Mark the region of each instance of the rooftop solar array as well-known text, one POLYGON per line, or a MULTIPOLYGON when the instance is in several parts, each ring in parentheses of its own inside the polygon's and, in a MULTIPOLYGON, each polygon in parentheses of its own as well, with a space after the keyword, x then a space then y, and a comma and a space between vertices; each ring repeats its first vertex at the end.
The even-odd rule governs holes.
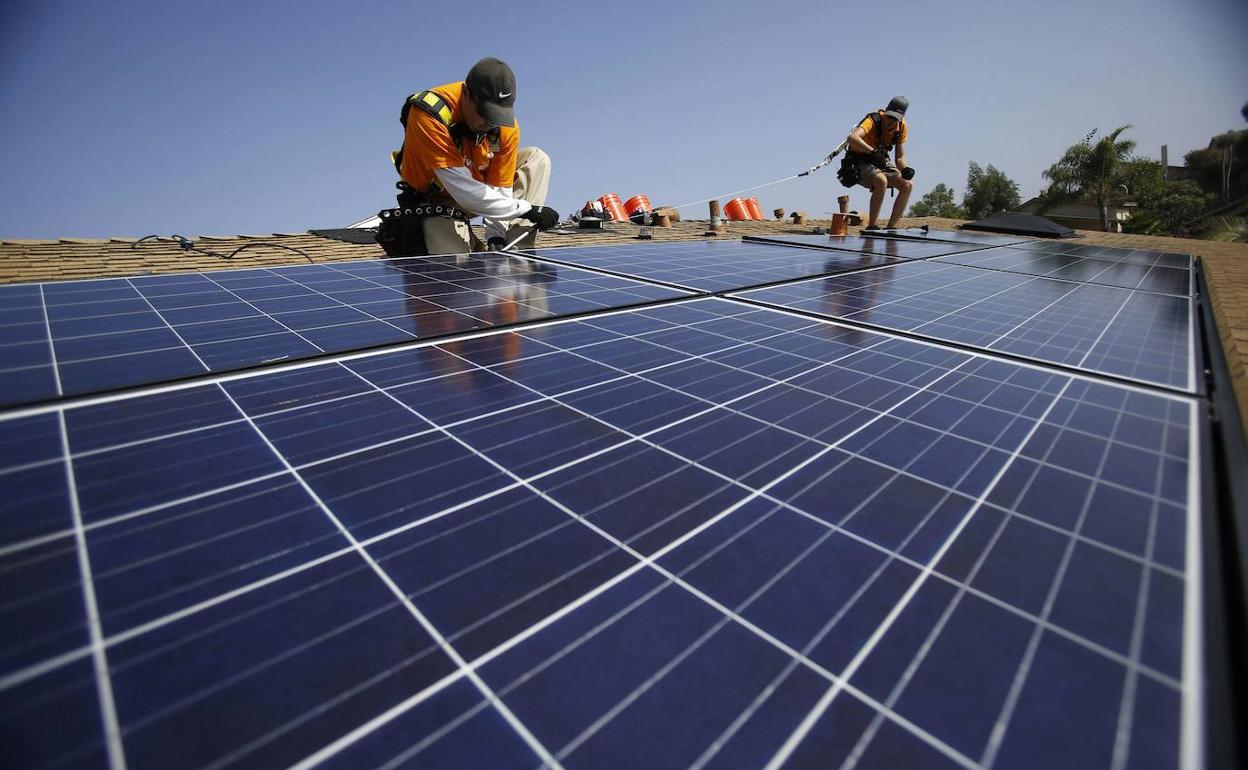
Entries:
POLYGON ((128 768, 227 766, 691 767, 834 766, 1176 766, 1191 730, 1198 591, 1195 402, 719 299, 704 299, 102 400, 11 414, 0 431, 5 612, 0 718, 9 759, 25 767, 125 761, 128 768))
POLYGON ((682 295, 668 288, 502 255, 477 254, 390 260, 379 260, 112 279, 0 286, 0 404, 17 404, 296 359, 545 318, 633 305, 682 295))
POLYGON ((1195 388, 1190 298, 927 261, 743 292, 735 297, 929 337, 1162 386, 1191 391, 1195 388))
POLYGON ((67 377, 75 344, 119 365, 128 322, 157 320, 205 365, 193 372, 150 370, 142 388, 0 410, 0 763, 23 767, 889 768, 1167 768, 1200 766, 1203 746, 1202 487, 1205 401, 1195 394, 1189 265, 1160 252, 1070 251, 1071 243, 958 242, 814 237, 808 245, 717 241, 538 250, 537 258, 467 255, 0 288, 1 350, 35 350, 35 327, 57 358, 6 370, 67 377), (253 368, 207 364, 217 341, 253 368), (282 352, 287 332, 317 348, 282 352))

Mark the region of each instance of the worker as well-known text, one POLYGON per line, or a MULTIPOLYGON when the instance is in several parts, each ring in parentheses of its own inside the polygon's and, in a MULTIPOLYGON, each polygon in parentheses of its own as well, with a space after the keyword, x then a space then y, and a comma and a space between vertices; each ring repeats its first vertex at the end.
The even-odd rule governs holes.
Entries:
POLYGON ((905 117, 908 101, 904 96, 892 98, 886 108, 867 114, 847 138, 849 154, 857 164, 857 183, 871 191, 868 221, 862 232, 879 231, 878 219, 886 189, 893 188, 899 191, 886 227, 893 230, 905 210, 913 185, 914 169, 907 164, 904 150, 908 132, 905 117), (893 151, 893 159, 888 158, 890 147, 893 151))
POLYGON ((517 88, 513 72, 505 62, 487 57, 474 64, 464 81, 446 84, 409 96, 400 114, 405 133, 403 145, 393 158, 400 180, 397 210, 383 211, 377 239, 390 255, 452 254, 472 251, 475 244, 467 221, 476 215, 484 217, 487 250, 498 250, 518 238, 517 249, 535 245, 534 227, 545 230, 555 226, 560 218, 555 210, 544 205, 549 183, 550 161, 546 153, 535 147, 520 148, 520 131, 513 112, 517 88))

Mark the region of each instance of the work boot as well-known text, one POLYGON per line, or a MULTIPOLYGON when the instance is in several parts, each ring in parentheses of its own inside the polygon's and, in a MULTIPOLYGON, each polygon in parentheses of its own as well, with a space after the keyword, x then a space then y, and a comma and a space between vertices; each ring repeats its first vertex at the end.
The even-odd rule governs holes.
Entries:
POLYGON ((862 228, 861 232, 866 233, 876 233, 883 232, 885 229, 877 225, 868 225, 862 228))

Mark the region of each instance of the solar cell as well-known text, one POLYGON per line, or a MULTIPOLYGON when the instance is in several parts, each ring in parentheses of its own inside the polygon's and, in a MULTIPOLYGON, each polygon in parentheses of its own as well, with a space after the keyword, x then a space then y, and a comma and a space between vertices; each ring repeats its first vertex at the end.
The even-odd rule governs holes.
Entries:
POLYGON ((995 248, 987 250, 937 257, 933 261, 1006 271, 1078 282, 1100 284, 1187 297, 1193 292, 1193 274, 1191 269, 1130 261, 1123 258, 1126 252, 1117 259, 1079 256, 1008 248, 995 248))
POLYGON ((0 416, 4 657, 0 661, 0 729, 9 759, 23 766, 123 758, 129 768, 239 764, 249 766, 700 767, 843 762, 850 767, 1027 765, 1037 757, 1069 767, 1179 763, 1201 679, 1193 603, 1200 600, 1195 401, 726 300, 702 299, 307 364, 0 416))
POLYGON ((899 265, 745 292, 735 296, 758 302, 930 337, 1187 391, 1195 389, 1190 299, 1092 284, 1083 284, 1002 271, 978 269, 932 261, 899 265))
POLYGON ((693 290, 718 292, 825 274, 832 274, 892 263, 906 259, 931 256, 926 249, 908 244, 873 244, 864 238, 853 251, 810 252, 758 240, 715 240, 543 249, 531 251, 541 259, 591 268, 693 290))
POLYGON ((189 376, 440 336, 469 330, 646 303, 682 296, 681 291, 495 253, 411 258, 22 285, 0 286, 0 406, 171 380, 189 376))

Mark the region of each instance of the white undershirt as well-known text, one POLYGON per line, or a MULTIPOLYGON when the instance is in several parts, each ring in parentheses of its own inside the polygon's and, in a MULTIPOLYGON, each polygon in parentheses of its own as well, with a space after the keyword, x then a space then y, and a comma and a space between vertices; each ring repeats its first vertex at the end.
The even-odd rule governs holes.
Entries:
POLYGON ((435 173, 439 181, 460 208, 468 212, 485 217, 485 232, 487 240, 493 237, 504 237, 506 230, 505 221, 515 219, 529 212, 533 207, 529 202, 513 197, 511 188, 495 187, 476 180, 465 167, 435 169, 435 173))

